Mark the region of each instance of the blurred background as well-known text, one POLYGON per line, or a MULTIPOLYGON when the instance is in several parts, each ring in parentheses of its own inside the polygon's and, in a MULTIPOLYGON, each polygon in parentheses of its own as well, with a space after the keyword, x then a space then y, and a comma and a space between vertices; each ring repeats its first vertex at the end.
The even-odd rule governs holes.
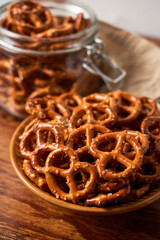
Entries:
MULTIPOLYGON (((109 23, 133 32, 146 36, 156 38, 160 38, 160 0, 79 0, 77 1, 80 2, 91 7, 96 13, 98 17, 98 19, 109 23)), ((76 2, 77 0, 73 0, 76 2)))

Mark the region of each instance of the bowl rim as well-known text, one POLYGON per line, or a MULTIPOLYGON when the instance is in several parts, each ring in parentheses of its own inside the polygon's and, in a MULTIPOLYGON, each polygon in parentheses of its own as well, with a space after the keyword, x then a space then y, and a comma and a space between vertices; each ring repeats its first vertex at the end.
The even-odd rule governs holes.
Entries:
POLYGON ((75 212, 92 214, 97 215, 113 215, 125 213, 137 210, 146 206, 152 203, 160 198, 160 186, 157 187, 154 192, 152 191, 148 193, 148 194, 134 202, 126 203, 120 204, 122 205, 110 206, 105 207, 107 208, 94 207, 79 205, 63 201, 63 200, 58 199, 54 196, 49 193, 44 191, 41 189, 33 182, 26 176, 22 169, 19 168, 18 163, 16 159, 15 145, 18 139, 19 139, 20 133, 25 128, 26 124, 30 122, 33 118, 34 117, 30 116, 20 123, 20 124, 15 131, 12 137, 10 144, 9 152, 10 154, 10 160, 14 169, 16 173, 20 179, 29 189, 40 197, 53 204, 56 206, 63 208, 66 210, 74 211, 75 212))

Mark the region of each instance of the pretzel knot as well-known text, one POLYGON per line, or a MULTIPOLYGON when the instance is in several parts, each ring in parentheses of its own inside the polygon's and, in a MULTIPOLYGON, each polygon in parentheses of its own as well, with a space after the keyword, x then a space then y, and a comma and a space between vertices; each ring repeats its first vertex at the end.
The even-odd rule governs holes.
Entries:
POLYGON ((88 124, 88 123, 84 125, 77 129, 73 129, 70 134, 68 140, 68 146, 72 148, 78 155, 80 161, 85 161, 90 163, 95 164, 96 160, 90 153, 90 148, 92 140, 96 137, 105 133, 107 133, 111 131, 103 126, 97 125, 88 124))
POLYGON ((62 104, 57 102, 54 97, 48 96, 47 97, 30 99, 26 104, 26 111, 30 114, 36 116, 38 116, 38 118, 43 119, 47 118, 51 119, 64 117, 68 117, 70 114, 69 110, 65 108, 62 104))
POLYGON ((85 103, 82 107, 75 109, 70 118, 69 125, 70 128, 72 129, 77 128, 87 123, 102 125, 108 127, 112 126, 115 122, 116 120, 116 112, 112 108, 105 106, 106 107, 99 105, 85 105, 85 103))
POLYGON ((92 153, 95 157, 99 159, 98 163, 97 164, 97 170, 99 174, 99 176, 105 179, 106 180, 116 181, 120 181, 126 179, 137 170, 139 169, 142 163, 143 156, 143 152, 141 147, 137 140, 135 139, 129 134, 125 131, 121 131, 123 132, 118 132, 103 134, 103 135, 96 138, 92 141, 91 148, 90 148, 92 153), (134 159, 130 159, 123 154, 123 148, 125 143, 128 143, 134 149, 135 153, 134 159))
POLYGON ((11 4, 8 9, 7 24, 9 29, 17 33, 25 35, 32 35, 35 33, 39 33, 44 31, 48 29, 53 26, 52 16, 49 10, 45 7, 34 2, 28 1, 19 1, 11 4))
POLYGON ((145 118, 141 124, 141 131, 144 133, 149 135, 151 139, 152 140, 154 141, 155 149, 158 154, 160 153, 160 116, 153 116, 145 118))
POLYGON ((60 143, 63 144, 64 142, 63 133, 60 127, 60 126, 47 122, 39 122, 38 120, 38 122, 32 125, 31 126, 26 132, 25 130, 22 136, 21 135, 20 147, 20 151, 23 157, 28 158, 32 157, 32 155, 34 155, 37 148, 40 148, 46 145, 47 144, 50 148, 50 145, 55 144, 53 143, 60 144, 60 143))
POLYGON ((127 196, 130 192, 130 185, 128 184, 127 183, 124 187, 120 188, 115 191, 114 192, 110 191, 109 192, 104 194, 104 193, 95 194, 97 195, 92 197, 86 199, 85 204, 91 206, 96 205, 100 207, 102 207, 108 204, 119 202, 127 196))
POLYGON ((140 97, 140 98, 142 105, 141 114, 145 117, 147 117, 159 115, 157 105, 155 101, 153 101, 155 100, 147 97, 140 97))
POLYGON ((152 155, 148 155, 144 156, 143 161, 143 165, 142 163, 141 170, 138 172, 137 172, 135 176, 136 180, 137 180, 142 183, 155 183, 159 181, 160 177, 160 165, 157 160, 157 156, 153 153, 152 155))
POLYGON ((25 159, 23 162, 23 169, 25 173, 30 179, 32 181, 42 189, 46 191, 50 191, 49 190, 45 177, 41 175, 33 168, 31 163, 30 160, 25 159))
POLYGON ((65 107, 70 110, 71 114, 73 111, 76 107, 80 107, 82 103, 82 97, 79 95, 78 94, 69 92, 70 93, 64 93, 59 96, 58 99, 59 102, 64 104, 65 107))
POLYGON ((117 117, 118 115, 117 124, 121 126, 122 126, 131 124, 138 116, 140 114, 141 108, 141 101, 136 97, 128 93, 124 92, 120 90, 116 90, 118 91, 111 92, 107 94, 107 95, 116 99, 117 103, 117 117))
POLYGON ((49 154, 46 161, 45 168, 45 172, 46 180, 51 192, 58 198, 63 199, 63 200, 75 203, 79 202, 79 200, 84 198, 90 193, 94 190, 96 182, 96 172, 94 168, 88 163, 80 162, 78 161, 78 157, 74 150, 68 147, 63 146, 59 146, 59 148, 49 154), (79 177, 79 179, 83 173, 87 176, 87 180, 83 188, 79 190, 78 185, 78 181, 75 180, 79 177), (66 186, 62 188, 60 184, 59 183, 58 179, 66 183, 66 186))
POLYGON ((103 106, 110 107, 116 110, 116 104, 117 106, 115 99, 111 97, 110 98, 107 94, 99 93, 95 93, 91 94, 83 98, 83 102, 86 104, 91 104, 93 106, 101 105, 103 106))

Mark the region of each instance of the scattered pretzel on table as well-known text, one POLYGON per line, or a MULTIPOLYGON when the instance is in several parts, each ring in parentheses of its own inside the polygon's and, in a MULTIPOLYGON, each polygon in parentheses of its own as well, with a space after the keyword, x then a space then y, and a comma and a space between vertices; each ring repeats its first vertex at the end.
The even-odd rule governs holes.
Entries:
POLYGON ((111 204, 121 204, 135 201, 143 196, 154 187, 160 180, 160 153, 158 149, 160 127, 156 101, 147 98, 142 101, 131 94, 118 90, 107 94, 92 94, 83 98, 77 94, 65 93, 59 96, 43 96, 43 93, 39 93, 39 98, 30 98, 26 105, 26 109, 34 118, 25 128, 20 140, 20 152, 23 159, 23 168, 25 173, 29 179, 42 189, 49 192, 59 199, 77 204, 92 206, 104 207, 111 204), (97 115, 97 106, 104 107, 104 109, 108 107, 115 113, 114 121, 108 126, 104 124, 109 115, 102 113, 102 117, 98 114, 99 121, 88 121, 86 117, 82 117, 78 118, 79 123, 74 128, 72 124, 77 112, 86 109, 90 109, 92 115, 97 115), (53 101, 54 104, 62 104, 64 109, 67 114, 62 114, 58 108, 52 106, 49 101, 53 101), (126 114, 119 115, 119 109, 123 107, 128 110, 128 123, 126 114), (134 121, 139 119, 142 131, 135 129, 134 121), (132 114, 130 110, 136 110, 138 105, 138 113, 132 114), (147 103, 145 106, 145 114, 143 102, 147 103), (43 113, 43 119, 39 113, 43 113), (47 113, 51 111, 51 116, 47 113), (125 123, 122 125, 123 119, 125 123), (129 108, 126 107, 129 103, 129 108))

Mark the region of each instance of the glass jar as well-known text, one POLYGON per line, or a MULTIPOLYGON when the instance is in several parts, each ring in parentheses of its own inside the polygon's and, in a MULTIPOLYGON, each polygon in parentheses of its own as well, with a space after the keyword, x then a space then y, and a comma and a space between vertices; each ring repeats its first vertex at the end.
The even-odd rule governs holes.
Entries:
MULTIPOLYGON (((97 39, 98 29, 97 19, 93 11, 87 7, 80 4, 76 4, 71 1, 61 1, 51 0, 43 1, 39 0, 37 2, 48 8, 53 15, 63 18, 67 16, 75 17, 79 13, 83 13, 84 17, 90 21, 90 25, 80 32, 64 36, 49 38, 44 37, 40 38, 17 34, 2 27, 0 27, 0 105, 6 110, 15 116, 23 118, 26 116, 25 109, 25 103, 28 98, 41 96, 49 94, 58 95, 64 92, 76 92, 82 95, 86 95, 98 90, 100 83, 100 78, 102 78, 109 90, 119 87, 125 74, 125 71, 118 67, 114 61, 103 54, 103 44, 100 39, 97 39), (105 71, 99 69, 105 69, 106 63, 112 68, 115 75, 114 79, 108 76, 105 71)), ((3 21, 6 14, 6 11, 10 2, 0 7, 0 21, 3 21)))

